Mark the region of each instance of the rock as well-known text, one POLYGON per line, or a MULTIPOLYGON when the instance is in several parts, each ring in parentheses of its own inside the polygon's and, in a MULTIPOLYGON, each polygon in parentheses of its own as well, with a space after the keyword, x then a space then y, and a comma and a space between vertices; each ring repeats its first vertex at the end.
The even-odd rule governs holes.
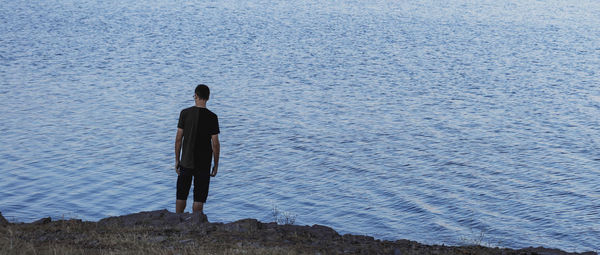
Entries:
POLYGON ((100 225, 107 225, 130 226, 138 225, 157 226, 171 226, 178 225, 199 224, 208 222, 207 216, 201 213, 176 213, 170 212, 166 210, 161 210, 137 213, 121 216, 104 218, 97 223, 100 225))
POLYGON ((82 220, 80 219, 71 219, 67 220, 59 220, 54 222, 69 224, 75 224, 82 223, 82 220))
POLYGON ((195 224, 205 223, 208 222, 207 216, 205 214, 201 213, 193 213, 189 214, 189 213, 185 216, 184 222, 195 224))
MULTIPOLYGON (((526 248, 518 250, 517 251, 523 254, 529 254, 548 255, 565 255, 572 254, 558 249, 553 249, 541 247, 533 248, 535 247, 528 247, 530 248, 526 248)), ((583 254, 587 254, 589 253, 581 253, 583 254)), ((595 253, 591 253, 589 254, 594 254, 595 253)))
POLYGON ((160 243, 168 239, 164 236, 156 236, 151 238, 150 237, 149 242, 157 243, 160 243))
POLYGON ((180 240, 179 243, 184 244, 189 243, 194 241, 191 239, 186 239, 184 240, 180 240))
POLYGON ((240 220, 231 223, 225 224, 221 226, 223 230, 233 232, 253 232, 259 229, 260 227, 259 222, 255 219, 242 219, 244 220, 240 220))
POLYGON ((10 223, 2 216, 1 212, 0 211, 0 226, 6 225, 10 223))
POLYGON ((89 247, 95 247, 93 248, 99 247, 97 246, 101 243, 97 240, 89 240, 91 241, 87 241, 85 245, 87 245, 89 247))
POLYGON ((402 255, 402 253, 400 249, 396 248, 395 247, 393 254, 396 255, 402 255))
POLYGON ((45 217, 47 218, 43 218, 33 222, 31 223, 34 224, 39 225, 46 224, 51 222, 51 218, 49 217, 45 217))
POLYGON ((339 235, 336 231, 329 227, 315 224, 316 225, 311 226, 309 232, 313 235, 321 239, 330 239, 336 237, 340 236, 339 235))

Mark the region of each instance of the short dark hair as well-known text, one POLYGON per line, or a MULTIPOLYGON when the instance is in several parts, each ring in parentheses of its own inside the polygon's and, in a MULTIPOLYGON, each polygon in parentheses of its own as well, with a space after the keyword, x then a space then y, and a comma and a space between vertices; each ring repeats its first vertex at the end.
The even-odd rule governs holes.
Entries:
POLYGON ((210 91, 207 85, 201 84, 200 84, 196 87, 195 92, 195 93, 199 99, 209 100, 210 91))

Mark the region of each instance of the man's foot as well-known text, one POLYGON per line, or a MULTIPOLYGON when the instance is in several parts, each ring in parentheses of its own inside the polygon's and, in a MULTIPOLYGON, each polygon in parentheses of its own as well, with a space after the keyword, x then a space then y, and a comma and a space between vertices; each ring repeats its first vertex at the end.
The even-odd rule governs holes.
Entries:
POLYGON ((193 211, 194 213, 198 212, 203 213, 203 204, 205 203, 199 202, 194 202, 193 205, 193 211))

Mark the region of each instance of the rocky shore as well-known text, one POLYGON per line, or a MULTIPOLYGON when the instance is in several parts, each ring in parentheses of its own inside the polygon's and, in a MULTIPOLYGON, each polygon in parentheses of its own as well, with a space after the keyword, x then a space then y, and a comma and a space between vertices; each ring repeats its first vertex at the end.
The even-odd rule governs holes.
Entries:
MULTIPOLYGON (((542 255, 559 254, 574 254, 555 249, 541 248, 509 249, 478 246, 459 246, 427 245, 408 240, 384 241, 368 236, 346 234, 342 236, 330 227, 318 225, 309 226, 287 225, 279 225, 275 223, 263 223, 253 219, 245 219, 226 224, 208 222, 206 215, 186 213, 178 214, 163 210, 143 212, 122 216, 105 218, 97 222, 88 222, 76 219, 54 221, 49 218, 44 218, 31 223, 10 223, 0 214, 0 253, 5 254, 165 254, 392 254, 396 255, 403 254, 538 254, 542 255)), ((587 251, 586 255, 597 254, 587 251)))

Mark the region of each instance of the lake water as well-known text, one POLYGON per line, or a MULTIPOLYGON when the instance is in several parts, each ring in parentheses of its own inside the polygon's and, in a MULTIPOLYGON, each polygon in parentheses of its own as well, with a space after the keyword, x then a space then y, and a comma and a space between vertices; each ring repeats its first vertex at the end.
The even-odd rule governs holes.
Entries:
POLYGON ((96 220, 109 216, 166 208, 174 211, 175 181, 173 147, 179 111, 193 104, 193 87, 202 82, 212 87, 208 107, 220 117, 221 160, 219 176, 213 179, 205 211, 211 221, 233 221, 246 217, 272 222, 272 207, 296 215, 296 224, 324 224, 342 233, 365 234, 384 239, 409 239, 430 244, 469 244, 482 238, 482 244, 514 248, 540 245, 573 251, 600 250, 600 1, 481 0, 423 1, 165 1, 48 1, 0 0, 0 211, 10 220, 28 222, 46 216, 96 220))

